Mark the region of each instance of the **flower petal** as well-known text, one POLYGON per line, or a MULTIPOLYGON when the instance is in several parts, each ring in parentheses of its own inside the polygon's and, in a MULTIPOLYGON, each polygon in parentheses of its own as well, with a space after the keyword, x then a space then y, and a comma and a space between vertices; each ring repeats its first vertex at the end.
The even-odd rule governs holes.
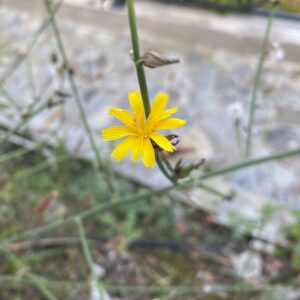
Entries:
POLYGON ((155 124, 155 130, 172 129, 178 128, 184 126, 186 123, 186 121, 178 118, 168 118, 160 121, 155 124))
POLYGON ((160 116, 162 113, 167 104, 168 100, 168 95, 164 93, 160 92, 155 96, 155 98, 152 105, 151 111, 146 121, 146 130, 152 130, 153 126, 156 122, 160 120, 160 116))
POLYGON ((178 111, 178 107, 176 106, 173 107, 164 111, 159 115, 159 120, 157 121, 159 121, 168 117, 172 114, 176 113, 178 111))
POLYGON ((162 112, 165 108, 168 102, 168 98, 169 98, 168 94, 167 94, 160 92, 158 92, 153 101, 152 107, 151 109, 151 113, 155 115, 162 112))
POLYGON ((136 91, 128 93, 129 101, 130 104, 134 115, 139 125, 142 126, 144 125, 144 119, 145 115, 143 102, 140 94, 136 89, 136 91))
POLYGON ((112 107, 111 109, 110 107, 109 114, 111 115, 118 119, 126 125, 130 127, 134 127, 135 121, 133 116, 129 111, 118 108, 112 107))
POLYGON ((136 138, 135 142, 132 148, 133 149, 132 151, 132 155, 131 159, 134 161, 136 161, 138 159, 142 152, 143 148, 143 142, 144 138, 142 136, 138 136, 140 137, 136 138))
POLYGON ((172 152, 173 152, 175 148, 167 138, 160 134, 156 132, 152 132, 150 135, 150 138, 161 148, 167 151, 172 152))
POLYGON ((152 145, 149 138, 144 138, 143 144, 142 155, 142 159, 145 166, 148 167, 154 168, 155 162, 155 153, 152 145))
POLYGON ((161 112, 156 115, 152 114, 154 115, 149 116, 148 120, 147 118, 146 128, 152 130, 154 130, 156 124, 160 121, 168 117, 172 114, 176 113, 178 109, 177 110, 177 106, 174 107, 161 112))
POLYGON ((134 133, 130 128, 123 126, 115 126, 102 130, 102 136, 104 140, 114 140, 130 135, 134 135, 134 133))
POLYGON ((112 157, 119 161, 123 159, 128 153, 131 149, 134 143, 135 143, 136 137, 130 136, 117 145, 111 154, 112 157))

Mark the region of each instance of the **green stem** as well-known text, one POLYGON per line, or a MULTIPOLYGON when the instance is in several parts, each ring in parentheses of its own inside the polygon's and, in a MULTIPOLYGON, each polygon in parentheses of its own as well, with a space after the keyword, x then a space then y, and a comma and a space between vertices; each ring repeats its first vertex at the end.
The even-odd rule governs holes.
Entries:
MULTIPOLYGON (((31 119, 37 115, 41 112, 49 107, 49 101, 47 101, 40 104, 39 102, 34 102, 34 103, 27 106, 25 113, 26 117, 24 115, 14 127, 8 129, 6 134, 4 136, 0 137, 0 143, 2 143, 8 140, 14 134, 19 134, 19 130, 21 129, 29 123, 31 119)), ((42 93, 39 98, 43 98, 47 90, 45 86, 42 93)), ((48 82, 47 85, 52 83, 48 82)), ((1 88, 1 83, 0 86, 1 88)))
MULTIPOLYGON (((51 300, 58 300, 54 294, 48 289, 45 283, 39 277, 34 274, 30 272, 26 271, 25 275, 23 276, 26 278, 43 294, 46 299, 51 300)), ((10 251, 4 246, 0 247, 6 254, 9 259, 15 267, 19 269, 24 268, 26 268, 25 264, 14 254, 10 251)))
MULTIPOLYGON (((167 293, 175 291, 181 293, 203 293, 203 285, 163 285, 149 285, 145 286, 141 285, 105 285, 105 288, 112 292, 121 293, 138 293, 145 294, 145 292, 150 293, 167 293)), ((241 283, 236 284, 228 285, 216 284, 216 287, 212 286, 211 294, 220 294, 220 291, 231 293, 267 291, 273 291, 276 289, 280 290, 286 287, 279 285, 260 285, 254 286, 241 283)), ((74 282, 70 281, 58 281, 50 280, 45 278, 39 277, 41 281, 43 281, 45 285, 57 289, 57 290, 68 291, 75 288, 88 288, 88 283, 79 281, 74 282)), ((15 284, 27 286, 33 283, 27 279, 14 276, 4 275, 0 275, 0 280, 1 288, 5 289, 15 285, 15 284)))
POLYGON ((6 154, 1 155, 0 158, 0 164, 1 164, 12 159, 14 159, 18 157, 26 154, 30 152, 35 151, 44 146, 45 145, 45 141, 41 141, 43 142, 38 143, 32 147, 30 148, 23 148, 13 151, 10 152, 6 154))
MULTIPOLYGON (((137 76, 144 106, 146 119, 150 113, 151 109, 150 101, 149 96, 146 79, 145 72, 142 64, 139 63, 140 59, 140 52, 138 35, 137 28, 135 12, 134 7, 134 0, 126 0, 127 4, 129 23, 130 27, 131 39, 133 51, 133 59, 135 64, 137 76)), ((164 165, 159 153, 156 150, 156 161, 160 169, 165 176, 172 182, 174 181, 172 177, 167 170, 164 165)))
MULTIPOLYGON (((44 20, 41 25, 35 33, 30 36, 31 41, 29 42, 27 46, 27 50, 24 54, 23 50, 16 58, 13 62, 8 69, 6 69, 0 79, 0 86, 2 87, 8 78, 13 75, 13 74, 25 60, 31 52, 38 41, 43 32, 48 28, 49 24, 49 20, 44 20)), ((53 10, 55 15, 59 10, 60 8, 63 3, 63 0, 60 1, 60 2, 56 4, 53 10)))
POLYGON ((223 175, 227 173, 233 172, 248 167, 276 160, 295 156, 300 155, 300 148, 297 149, 278 153, 276 154, 246 161, 233 165, 224 168, 216 171, 212 171, 190 179, 176 185, 170 185, 170 186, 152 191, 146 192, 140 195, 131 195, 127 197, 116 199, 115 202, 110 203, 106 204, 100 204, 95 206, 91 208, 78 213, 65 219, 58 220, 47 225, 38 228, 32 229, 27 231, 22 234, 1 240, 2 243, 9 243, 21 238, 24 238, 50 231, 62 225, 73 223, 77 218, 85 218, 90 216, 101 211, 113 210, 120 207, 124 205, 128 205, 139 201, 148 199, 149 200, 154 196, 160 195, 171 190, 182 187, 183 188, 190 186, 195 186, 195 182, 199 181, 200 186, 203 180, 223 175))
POLYGON ((97 288, 101 296, 101 300, 103 299, 103 289, 99 284, 98 279, 97 281, 97 276, 95 272, 94 264, 89 246, 87 240, 83 225, 81 219, 82 218, 76 218, 75 221, 77 225, 79 233, 80 240, 83 250, 86 262, 87 262, 89 268, 92 275, 93 279, 97 286, 97 288))
POLYGON ((244 168, 264 163, 272 161, 286 158, 300 155, 300 148, 296 149, 282 152, 267 156, 255 159, 243 161, 239 163, 223 168, 219 170, 213 171, 206 173, 202 174, 196 178, 199 180, 204 180, 210 178, 215 177, 226 174, 227 173, 234 172, 244 168))
POLYGON ((6 239, 2 239, 2 243, 10 242, 15 240, 32 236, 44 233, 59 227, 59 226, 73 223, 78 218, 83 219, 97 213, 118 208, 124 205, 128 205, 135 202, 143 200, 150 200, 154 196, 162 194, 174 188, 174 185, 152 191, 146 192, 142 194, 136 194, 132 195, 122 198, 117 199, 113 202, 105 204, 99 204, 94 206, 89 209, 82 211, 72 216, 68 217, 64 219, 60 219, 49 224, 44 226, 29 230, 15 237, 6 239))
POLYGON ((17 132, 24 126, 35 116, 45 109, 48 108, 48 102, 46 102, 42 104, 32 112, 28 112, 29 115, 25 118, 21 119, 17 124, 17 125, 10 129, 5 135, 0 138, 0 144, 8 140, 11 136, 17 132))
POLYGON ((97 166, 97 174, 100 178, 100 171, 106 171, 106 180, 109 187, 113 192, 114 188, 114 185, 110 175, 111 175, 112 169, 107 166, 106 162, 101 159, 97 146, 94 139, 92 131, 89 125, 79 92, 73 75, 71 75, 70 71, 70 67, 63 42, 61 37, 60 32, 55 19, 54 14, 50 0, 44 0, 45 5, 48 13, 50 22, 52 26, 54 35, 57 43, 58 48, 62 58, 64 67, 67 71, 67 77, 71 86, 72 91, 80 116, 84 129, 88 137, 89 142, 92 149, 94 153, 97 166))
POLYGON ((133 58, 135 65, 139 84, 142 97, 146 116, 147 118, 150 113, 151 109, 149 96, 146 79, 145 73, 142 64, 139 63, 140 57, 140 52, 138 35, 137 28, 136 19, 133 0, 127 0, 127 4, 129 23, 130 27, 131 39, 133 51, 133 58))
POLYGON ((234 128, 235 138, 239 154, 240 157, 244 156, 243 155, 243 146, 241 132, 241 125, 239 121, 235 121, 234 128))
POLYGON ((165 176, 166 177, 172 182, 174 183, 174 178, 169 173, 165 167, 163 161, 161 157, 161 155, 157 150, 156 155, 156 161, 160 169, 165 176))
POLYGON ((273 20, 275 12, 275 5, 272 9, 268 18, 268 21, 266 29, 264 36, 262 45, 260 50, 260 54, 258 64, 256 72, 254 86, 252 92, 249 112, 249 116, 247 130, 246 144, 245 151, 245 155, 244 153, 245 158, 249 158, 251 154, 252 142, 252 135, 254 119, 257 99, 257 93, 260 83, 263 64, 266 56, 268 43, 273 20))
POLYGON ((17 110, 20 112, 22 110, 22 106, 12 97, 4 87, 0 85, 0 92, 10 104, 12 104, 15 108, 17 110))
POLYGON ((86 261, 89 267, 92 274, 94 274, 94 265, 91 253, 87 241, 86 236, 83 225, 81 219, 82 218, 77 218, 76 217, 75 222, 78 228, 80 240, 84 254, 86 261))
POLYGON ((227 199, 229 200, 233 198, 235 194, 235 192, 233 191, 231 191, 227 194, 224 193, 220 191, 209 185, 202 183, 198 183, 198 186, 202 189, 207 192, 223 199, 227 199))
POLYGON ((28 277, 32 282, 40 291, 44 296, 46 299, 51 300, 58 300, 50 290, 45 286, 44 282, 40 280, 40 278, 32 274, 27 274, 26 277, 28 277))
POLYGON ((54 164, 55 164, 71 159, 69 155, 64 155, 53 159, 47 160, 36 165, 32 167, 18 172, 12 176, 12 180, 15 182, 23 179, 33 175, 49 167, 54 164))

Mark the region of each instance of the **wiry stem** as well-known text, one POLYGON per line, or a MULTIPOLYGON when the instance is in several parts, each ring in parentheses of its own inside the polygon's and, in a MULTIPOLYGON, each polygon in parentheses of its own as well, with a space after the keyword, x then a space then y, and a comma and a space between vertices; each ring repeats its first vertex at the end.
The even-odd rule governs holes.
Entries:
MULTIPOLYGON (((25 272, 24 277, 28 279, 28 281, 34 285, 43 295, 47 300, 58 300, 56 296, 48 289, 44 281, 42 281, 39 277, 32 273, 27 270, 26 269, 26 274, 25 272)), ((6 247, 2 245, 1 248, 5 253, 14 266, 19 269, 26 268, 26 267, 22 261, 17 256, 7 249, 6 248, 6 247)))
POLYGON ((165 169, 164 163, 161 157, 161 155, 157 150, 156 155, 156 161, 160 169, 165 176, 165 177, 169 179, 170 181, 175 183, 174 179, 173 179, 172 175, 170 175, 166 168, 165 169))
POLYGON ((256 72, 254 86, 252 92, 249 112, 249 116, 247 130, 246 144, 245 151, 245 155, 244 153, 245 158, 249 158, 251 154, 252 142, 252 135, 255 112, 257 100, 257 93, 260 83, 263 64, 266 56, 268 43, 273 20, 275 12, 275 5, 272 9, 268 18, 268 21, 263 41, 261 48, 260 53, 258 64, 256 72))
POLYGON ((62 57, 64 67, 67 71, 67 77, 70 83, 71 87, 76 103, 80 116, 82 123, 88 137, 89 142, 92 149, 94 153, 97 166, 97 174, 100 178, 100 171, 106 171, 106 180, 109 187, 112 191, 114 188, 113 182, 111 179, 111 169, 101 158, 96 144, 93 135, 92 131, 87 120, 87 119, 79 92, 74 78, 69 71, 70 67, 63 42, 55 19, 52 7, 50 0, 44 0, 45 5, 46 7, 56 40, 59 51, 62 57))
MULTIPOLYGON (((133 58, 135 65, 139 84, 143 102, 145 111, 146 118, 147 118, 151 110, 149 95, 147 85, 145 73, 143 66, 140 62, 140 52, 138 35, 137 28, 135 12, 134 7, 134 0, 126 0, 127 4, 129 22, 131 35, 131 39, 133 51, 133 58)), ((158 166, 164 175, 173 183, 173 179, 165 167, 162 159, 161 158, 160 153, 156 152, 156 159, 158 166)))
POLYGON ((79 233, 80 240, 83 250, 84 255, 94 281, 101 296, 101 300, 103 299, 103 289, 99 284, 96 273, 95 272, 94 262, 93 261, 92 256, 87 240, 83 225, 81 219, 82 218, 76 218, 75 221, 77 225, 79 233))
POLYGON ((24 232, 22 234, 0 240, 3 245, 21 238, 24 238, 40 234, 54 229, 62 225, 73 223, 78 218, 82 219, 90 216, 102 211, 112 210, 116 208, 143 200, 150 200, 154 196, 160 195, 177 188, 183 188, 196 185, 197 183, 201 186, 203 181, 207 179, 223 175, 228 173, 237 171, 244 168, 268 162, 276 160, 300 155, 300 148, 297 149, 286 151, 255 159, 246 161, 233 165, 231 165, 222 169, 202 174, 194 178, 190 178, 176 185, 171 185, 167 187, 143 193, 139 195, 135 194, 122 198, 117 198, 114 202, 106 204, 99 204, 89 209, 80 212, 75 215, 55 221, 47 225, 24 232))
POLYGON ((12 180, 15 182, 16 182, 23 179, 33 175, 55 164, 57 164, 68 160, 72 158, 68 155, 64 155, 62 156, 53 158, 55 159, 50 159, 42 162, 34 166, 18 172, 12 176, 12 180))
MULTIPOLYGON (((31 40, 27 46, 27 50, 25 53, 21 52, 16 58, 7 70, 5 70, 3 75, 1 76, 0 81, 0 86, 2 87, 8 78, 15 72, 28 56, 31 52, 38 41, 42 33, 46 30, 49 25, 49 20, 44 20, 41 25, 35 33, 31 36, 31 40)), ((63 0, 62 0, 54 6, 53 12, 54 16, 59 10, 63 2, 63 0)))
POLYGON ((98 204, 94 206, 89 209, 85 210, 64 219, 60 219, 49 224, 36 228, 27 231, 22 233, 17 237, 9 238, 0 240, 4 244, 12 241, 17 239, 24 238, 40 234, 57 228, 63 225, 74 223, 77 218, 83 219, 103 211, 107 211, 115 209, 120 207, 126 205, 139 201, 144 200, 150 200, 153 196, 160 195, 174 188, 174 186, 167 186, 169 187, 159 189, 152 191, 147 192, 140 194, 136 194, 130 195, 126 197, 121 197, 112 202, 105 204, 98 204))
POLYGON ((139 84, 142 97, 145 111, 146 117, 150 114, 151 108, 148 90, 147 85, 146 78, 143 66, 139 63, 140 57, 140 52, 138 35, 137 28, 136 19, 133 0, 127 0, 127 5, 129 22, 131 35, 131 39, 133 51, 133 58, 135 65, 139 84))
MULTIPOLYGON (((130 293, 145 294, 145 292, 152 293, 158 293, 163 294, 165 293, 176 292, 177 295, 182 295, 193 292, 198 294, 202 293, 204 288, 203 285, 192 285, 192 286, 181 284, 183 285, 144 285, 110 285, 106 284, 104 287, 113 292, 120 293, 130 293)), ((262 291, 273 291, 277 289, 280 290, 283 288, 282 285, 277 284, 267 285, 252 285, 241 283, 236 284, 228 285, 217 284, 212 286, 211 295, 215 294, 219 295, 221 291, 225 293, 255 292, 262 291)), ((39 277, 42 282, 46 285, 50 287, 64 291, 69 291, 74 289, 74 284, 75 284, 77 288, 87 288, 87 283, 84 281, 77 281, 74 283, 74 281, 52 280, 43 277, 39 277)), ((28 279, 13 276, 5 275, 0 275, 0 280, 1 288, 9 288, 16 285, 26 286, 32 284, 28 279)))
POLYGON ((300 155, 300 148, 297 148, 297 149, 285 151, 273 154, 274 155, 265 156, 263 157, 250 160, 243 161, 239 163, 225 167, 219 170, 213 171, 206 173, 202 174, 196 179, 200 180, 204 180, 210 178, 220 176, 229 173, 237 171, 244 168, 264 163, 272 161, 286 158, 300 155))
POLYGON ((13 128, 9 129, 7 133, 4 136, 0 137, 0 144, 7 141, 12 135, 16 133, 24 126, 35 116, 37 115, 48 107, 48 102, 45 102, 31 112, 28 113, 28 116, 22 118, 13 128))

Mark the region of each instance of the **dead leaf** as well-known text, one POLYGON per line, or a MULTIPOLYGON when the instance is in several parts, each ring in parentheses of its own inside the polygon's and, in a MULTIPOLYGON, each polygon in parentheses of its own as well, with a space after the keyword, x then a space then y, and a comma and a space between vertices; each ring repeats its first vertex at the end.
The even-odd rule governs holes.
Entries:
POLYGON ((9 183, 10 177, 7 175, 2 175, 0 178, 0 190, 4 189, 7 184, 9 183))
POLYGON ((59 194, 57 190, 54 190, 48 194, 42 199, 37 203, 34 209, 37 213, 42 213, 48 209, 52 203, 56 202, 58 198, 59 194))

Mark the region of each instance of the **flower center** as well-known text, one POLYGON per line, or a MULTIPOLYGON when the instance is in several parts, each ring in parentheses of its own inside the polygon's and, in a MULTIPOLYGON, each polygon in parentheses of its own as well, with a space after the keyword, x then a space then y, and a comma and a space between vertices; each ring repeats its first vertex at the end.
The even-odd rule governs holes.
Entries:
POLYGON ((147 127, 147 123, 142 126, 141 126, 138 124, 137 123, 134 129, 135 134, 136 132, 136 135, 140 136, 147 137, 153 132, 153 129, 148 126, 147 127))

